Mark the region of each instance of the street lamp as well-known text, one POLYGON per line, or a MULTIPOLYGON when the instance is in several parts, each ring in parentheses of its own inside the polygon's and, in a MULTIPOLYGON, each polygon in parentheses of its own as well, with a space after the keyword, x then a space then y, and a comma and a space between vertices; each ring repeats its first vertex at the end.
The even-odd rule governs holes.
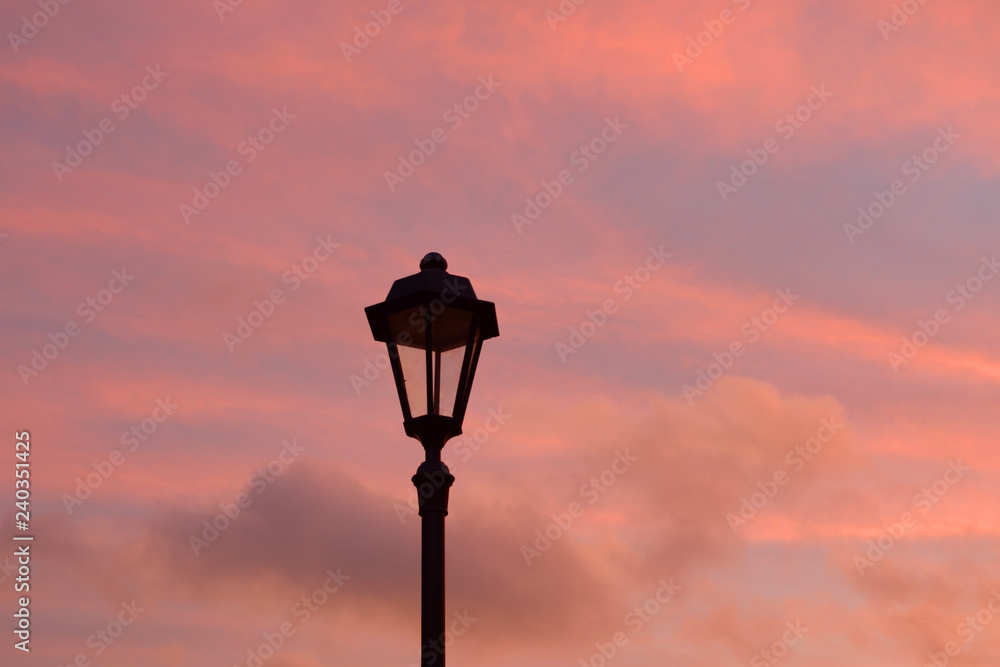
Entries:
POLYGON ((444 599, 444 518, 447 514, 448 492, 454 478, 441 460, 441 451, 447 440, 462 433, 462 424, 483 340, 499 336, 494 303, 477 299, 469 279, 447 273, 447 262, 440 254, 431 252, 420 261, 420 272, 394 281, 386 301, 364 308, 375 340, 386 343, 404 419, 405 434, 420 441, 425 451, 425 459, 411 480, 417 488, 422 526, 422 568, 421 667, 444 667, 445 604, 444 599))

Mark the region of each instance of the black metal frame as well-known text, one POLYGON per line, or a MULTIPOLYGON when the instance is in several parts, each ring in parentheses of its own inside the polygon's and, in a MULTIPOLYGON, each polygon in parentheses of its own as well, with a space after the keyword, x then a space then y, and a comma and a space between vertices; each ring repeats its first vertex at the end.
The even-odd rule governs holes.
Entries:
POLYGON ((499 335, 494 303, 477 299, 468 278, 447 274, 445 259, 432 252, 421 263, 421 272, 395 281, 385 301, 365 308, 374 339, 386 343, 404 421, 404 432, 420 441, 425 451, 425 459, 411 480, 417 489, 422 527, 422 566, 421 667, 444 667, 445 597, 445 546, 444 519, 446 515, 450 488, 455 479, 441 459, 441 451, 447 440, 460 434, 483 341, 499 335), (446 307, 471 312, 468 334, 451 416, 438 414, 440 406, 441 351, 433 350, 434 320, 441 315, 432 315, 431 305, 439 301, 446 307), (390 317, 416 308, 422 306, 424 315, 423 346, 425 352, 428 414, 412 417, 398 347, 413 342, 413 333, 405 329, 397 333, 399 340, 393 338, 390 317))

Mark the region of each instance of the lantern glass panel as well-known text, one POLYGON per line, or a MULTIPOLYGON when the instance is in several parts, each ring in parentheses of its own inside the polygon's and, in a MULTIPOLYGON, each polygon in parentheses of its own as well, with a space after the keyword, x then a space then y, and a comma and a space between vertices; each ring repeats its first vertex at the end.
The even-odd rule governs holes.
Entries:
POLYGON ((462 373, 462 365, 465 355, 465 345, 445 351, 435 353, 440 359, 440 393, 439 414, 447 416, 453 416, 459 381, 462 373))
POLYGON ((473 322, 473 311, 446 306, 438 299, 429 303, 412 307, 388 316, 390 331, 398 349, 406 396, 411 418, 426 415, 453 416, 458 400, 457 393, 463 373, 462 366, 466 356, 465 349, 473 322))
POLYGON ((418 417, 428 413, 426 397, 426 352, 422 349, 407 346, 397 345, 410 413, 412 417, 418 417))

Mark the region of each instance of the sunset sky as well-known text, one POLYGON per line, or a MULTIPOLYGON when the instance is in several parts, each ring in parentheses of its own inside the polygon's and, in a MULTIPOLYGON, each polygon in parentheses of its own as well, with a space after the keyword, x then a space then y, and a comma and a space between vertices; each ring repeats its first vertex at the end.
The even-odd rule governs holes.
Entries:
POLYGON ((0 7, 0 278, 3 282, 0 602, 5 622, 2 665, 141 667, 409 667, 419 663, 420 525, 411 477, 424 454, 406 435, 384 345, 374 342, 364 312, 433 250, 496 306, 500 337, 485 342, 462 435, 443 452, 455 476, 447 525, 448 664, 453 667, 990 666, 1000 665, 1000 455, 997 437, 1000 341, 1000 12, 995 0, 811 0, 426 2, 422 0, 109 2, 105 0, 8 0, 0 7), (31 533, 30 654, 15 649, 16 565, 14 535, 31 533), (15 432, 30 432, 30 531, 17 530, 14 505, 15 432))

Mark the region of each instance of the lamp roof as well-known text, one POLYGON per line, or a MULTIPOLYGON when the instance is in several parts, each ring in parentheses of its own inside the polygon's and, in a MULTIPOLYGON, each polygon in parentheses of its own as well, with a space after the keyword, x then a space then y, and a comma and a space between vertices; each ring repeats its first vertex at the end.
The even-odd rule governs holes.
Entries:
POLYGON ((499 335, 494 303, 478 299, 468 278, 451 274, 446 271, 448 263, 440 253, 430 252, 421 259, 419 272, 394 281, 384 302, 365 307, 374 338, 387 343, 391 337, 387 320, 389 315, 438 300, 446 307, 476 312, 481 339, 488 339, 499 335))

